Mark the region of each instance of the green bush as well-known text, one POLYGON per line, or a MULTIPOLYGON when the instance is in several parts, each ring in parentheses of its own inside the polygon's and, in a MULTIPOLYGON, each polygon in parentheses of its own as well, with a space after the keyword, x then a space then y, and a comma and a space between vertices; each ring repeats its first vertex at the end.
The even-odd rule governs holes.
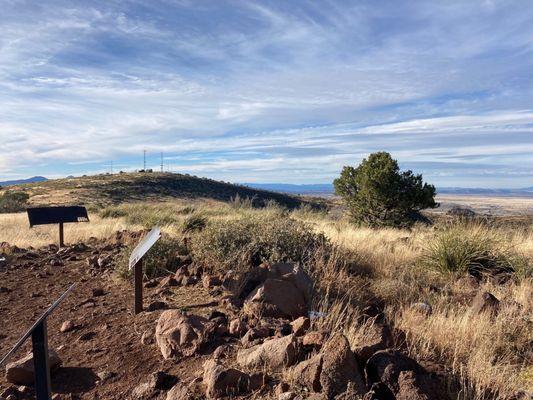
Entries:
MULTIPOLYGON (((175 272, 178 265, 178 258, 180 253, 185 253, 186 251, 181 243, 176 239, 167 237, 163 237, 143 256, 143 270, 145 275, 150 278, 175 272)), ((125 278, 131 276, 132 271, 129 270, 129 257, 135 246, 134 245, 124 248, 118 256, 115 269, 120 278, 125 278)))
POLYGON ((0 197, 0 213, 12 213, 24 211, 27 207, 29 196, 27 193, 19 191, 14 191, 6 190, 0 197))
POLYGON ((414 175, 410 170, 401 172, 397 163, 388 152, 379 152, 370 155, 368 159, 364 159, 358 167, 345 166, 342 171, 340 177, 334 180, 335 193, 342 197, 350 211, 351 216, 356 222, 371 226, 381 227, 385 226, 402 227, 409 226, 422 217, 418 211, 427 208, 432 208, 437 206, 434 200, 435 192, 435 187, 422 182, 422 175, 414 175))
POLYGON ((264 261, 275 262, 283 262, 287 261, 304 262, 312 257, 319 248, 329 247, 329 242, 323 235, 314 233, 310 226, 306 224, 287 217, 274 217, 266 218, 260 215, 250 215, 246 214, 235 220, 210 222, 201 233, 194 236, 191 241, 191 251, 194 260, 209 268, 239 269, 258 265, 264 261))
POLYGON ((524 268, 524 259, 515 252, 506 238, 497 232, 480 224, 456 224, 436 233, 435 237, 431 239, 424 250, 421 262, 426 265, 442 272, 461 274, 467 272, 476 275, 486 272, 494 273, 507 272, 513 272, 524 268))

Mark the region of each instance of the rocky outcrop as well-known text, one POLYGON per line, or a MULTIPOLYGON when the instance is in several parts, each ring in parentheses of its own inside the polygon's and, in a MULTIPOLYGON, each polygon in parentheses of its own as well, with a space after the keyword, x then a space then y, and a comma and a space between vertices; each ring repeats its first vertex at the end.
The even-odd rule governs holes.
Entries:
POLYGON ((364 381, 355 357, 350 348, 349 343, 345 336, 341 334, 335 334, 325 343, 321 351, 307 360, 296 365, 292 371, 292 380, 297 386, 302 387, 311 392, 319 392, 327 399, 332 399, 350 389, 350 393, 354 393, 359 396, 366 392, 364 381))
POLYGON ((292 332, 297 336, 301 336, 305 334, 305 333, 310 327, 310 322, 309 318, 305 317, 301 317, 291 322, 291 324, 292 332))
POLYGON ((298 364, 293 368, 292 374, 293 382, 298 386, 303 387, 307 389, 312 392, 320 392, 321 388, 320 377, 322 369, 323 358, 321 354, 318 354, 298 364))
POLYGON ((253 368, 265 366, 272 370, 278 370, 284 367, 293 365, 297 360, 298 353, 296 340, 293 334, 285 337, 267 340, 263 344, 254 346, 248 349, 242 349, 237 352, 237 363, 243 368, 253 368))
POLYGON ((246 300, 245 308, 252 314, 276 317, 287 317, 294 319, 306 315, 313 291, 313 281, 306 272, 295 263, 276 263, 271 265, 267 264, 253 268, 238 278, 233 272, 231 278, 224 278, 224 287, 234 292, 237 297, 246 300))
POLYGON ((360 342, 357 345, 353 350, 358 360, 365 362, 377 351, 384 350, 392 346, 393 340, 390 330, 387 325, 377 323, 372 326, 375 335, 369 335, 360 342))
POLYGON ((140 400, 151 399, 156 395, 162 390, 167 390, 171 388, 175 385, 178 380, 175 376, 170 375, 163 371, 159 371, 150 375, 146 381, 141 383, 134 388, 131 395, 132 399, 140 400))
POLYGON ((206 397, 214 399, 230 396, 230 397, 246 393, 259 388, 263 385, 265 378, 260 374, 256 374, 252 376, 233 368, 225 367, 219 364, 214 360, 209 360, 204 365, 203 382, 206 387, 206 397))
POLYGON ((336 333, 326 342, 321 351, 323 357, 322 366, 322 370, 320 376, 320 383, 322 388, 322 392, 326 395, 328 399, 333 397, 346 391, 348 384, 351 383, 359 394, 365 394, 365 387, 362 375, 359 369, 355 356, 350 348, 349 342, 343 334, 336 333))
POLYGON ((365 370, 369 384, 383 384, 393 393, 397 400, 434 400, 445 399, 444 393, 438 385, 436 379, 432 378, 415 360, 402 354, 398 351, 394 350, 384 350, 376 353, 368 360, 365 370))
POLYGON ((307 306, 303 294, 299 291, 295 285, 290 282, 279 279, 267 279, 263 284, 255 289, 247 298, 244 305, 244 309, 245 313, 256 316, 274 317, 279 318, 287 317, 294 319, 307 314, 307 306))
POLYGON ((187 315, 178 310, 168 310, 163 312, 159 318, 156 328, 155 335, 156 341, 164 358, 167 359, 174 357, 185 356, 191 356, 211 337, 217 325, 202 317, 194 315, 187 315))

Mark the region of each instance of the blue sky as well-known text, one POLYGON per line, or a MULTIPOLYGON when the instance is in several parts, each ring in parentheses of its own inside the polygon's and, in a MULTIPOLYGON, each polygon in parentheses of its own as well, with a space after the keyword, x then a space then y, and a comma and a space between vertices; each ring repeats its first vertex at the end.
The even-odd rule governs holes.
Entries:
POLYGON ((327 183, 337 176, 343 165, 355 165, 373 151, 386 150, 399 160, 401 167, 424 173, 425 179, 439 186, 512 187, 533 186, 533 4, 529 1, 426 1, 312 1, 304 0, 252 1, 152 0, 112 1, 0 0, 0 180, 39 175, 52 177, 109 171, 112 159, 115 171, 142 168, 142 149, 148 150, 148 167, 159 168, 160 152, 164 152, 166 169, 237 182, 327 183))

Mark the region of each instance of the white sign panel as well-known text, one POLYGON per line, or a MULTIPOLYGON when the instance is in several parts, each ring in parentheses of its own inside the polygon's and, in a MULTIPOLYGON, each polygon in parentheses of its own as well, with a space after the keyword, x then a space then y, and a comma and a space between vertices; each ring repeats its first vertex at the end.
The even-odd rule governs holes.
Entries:
POLYGON ((157 241, 161 236, 160 227, 154 227, 141 241, 135 248, 131 254, 129 260, 129 269, 131 270, 133 267, 144 255, 157 241))

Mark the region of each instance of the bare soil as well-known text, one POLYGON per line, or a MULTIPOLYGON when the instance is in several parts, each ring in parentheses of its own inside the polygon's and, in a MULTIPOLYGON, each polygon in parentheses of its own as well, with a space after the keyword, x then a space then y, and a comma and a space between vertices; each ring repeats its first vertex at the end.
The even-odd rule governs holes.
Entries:
MULTIPOLYGON (((61 266, 52 266, 50 261, 57 258, 55 249, 44 249, 12 255, 0 269, 0 326, 0 356, 6 354, 20 337, 46 309, 57 298, 73 283, 77 283, 76 287, 48 319, 48 337, 50 347, 56 349, 62 360, 62 365, 52 376, 53 391, 58 399, 127 399, 135 387, 155 371, 164 371, 188 383, 200 369, 206 356, 200 355, 178 361, 164 360, 155 344, 143 345, 140 340, 144 332, 153 335, 157 319, 162 311, 144 312, 136 316, 132 314, 133 302, 132 283, 117 279, 110 271, 99 271, 89 268, 86 259, 95 253, 104 254, 106 246, 102 244, 68 254, 63 257, 61 266), (72 320, 77 327, 72 332, 60 333, 61 324, 67 320, 72 320), (104 295, 93 296, 93 289, 104 289, 104 295)), ((173 308, 187 307, 200 315, 209 313, 217 302, 200 284, 193 288, 178 287, 161 291, 161 287, 145 288, 145 308, 151 301, 163 300, 173 308)), ((31 338, 21 349, 11 357, 10 361, 20 358, 31 350, 31 338)), ((0 394, 12 386, 1 374, 0 379, 0 394)), ((32 389, 26 389, 28 394, 17 398, 33 398, 32 389)))

